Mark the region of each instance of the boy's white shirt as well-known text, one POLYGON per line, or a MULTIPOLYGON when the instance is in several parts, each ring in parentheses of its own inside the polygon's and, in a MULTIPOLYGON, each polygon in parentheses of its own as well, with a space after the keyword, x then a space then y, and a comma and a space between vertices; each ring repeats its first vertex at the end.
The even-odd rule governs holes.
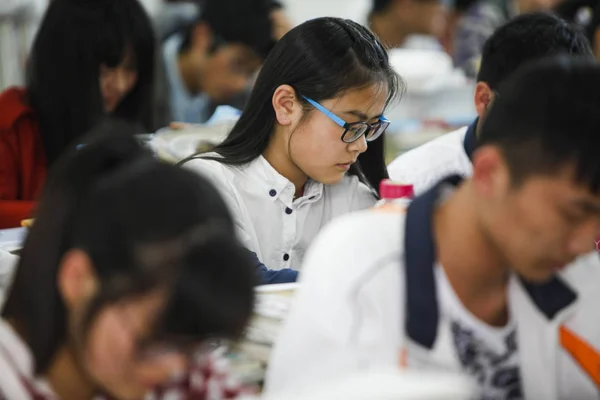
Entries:
MULTIPOLYGON (((307 254, 301 277, 301 284, 290 315, 274 348, 268 369, 265 392, 269 394, 292 390, 301 391, 313 385, 360 370, 374 367, 399 366, 402 352, 406 349, 408 367, 461 371, 461 367, 443 319, 439 319, 436 339, 431 350, 414 343, 406 334, 404 239, 406 215, 369 210, 338 219, 323 230, 307 254)), ((562 323, 596 349, 600 349, 600 320, 598 312, 600 301, 600 260, 598 254, 591 254, 577 260, 559 275, 567 285, 577 293, 577 299, 549 319, 532 300, 519 279, 513 277, 508 287, 510 312, 516 323, 523 395, 527 399, 598 399, 598 387, 560 346, 558 329, 562 323)))
POLYGON ((447 133, 418 147, 400 155, 389 164, 387 168, 391 180, 412 184, 416 195, 420 194, 429 189, 442 178, 452 174, 457 174, 464 177, 470 177, 472 173, 472 164, 464 146, 465 136, 470 127, 463 127, 452 132, 447 133))

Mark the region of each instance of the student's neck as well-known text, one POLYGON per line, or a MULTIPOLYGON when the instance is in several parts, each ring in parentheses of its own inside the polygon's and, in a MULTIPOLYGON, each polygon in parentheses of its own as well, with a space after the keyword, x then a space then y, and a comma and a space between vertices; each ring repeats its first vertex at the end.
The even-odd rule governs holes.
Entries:
POLYGON ((67 346, 62 346, 57 352, 45 376, 53 390, 61 400, 91 400, 96 393, 95 388, 89 381, 87 377, 78 365, 74 358, 72 353, 67 346))
POLYGON ((263 154, 263 156, 276 171, 295 185, 295 193, 294 198, 301 197, 304 190, 304 187, 308 178, 305 173, 296 166, 291 159, 287 151, 288 145, 279 139, 285 136, 277 132, 281 127, 277 127, 267 148, 263 154))
POLYGON ((471 183, 467 181, 457 189, 453 195, 436 209, 433 218, 433 227, 438 259, 443 268, 454 291, 465 307, 478 318, 491 325, 503 325, 507 322, 508 314, 506 297, 509 275, 509 271, 505 261, 491 242, 487 238, 481 228, 480 221, 476 214, 477 207, 473 200, 471 183))
POLYGON ((369 26, 374 33, 378 36, 381 42, 391 49, 403 46, 408 34, 403 31, 391 13, 374 13, 369 16, 369 26))
POLYGON ((199 87, 198 82, 198 72, 196 68, 192 65, 191 55, 187 53, 183 52, 177 56, 177 64, 182 83, 191 95, 196 95, 202 92, 202 88, 199 87))

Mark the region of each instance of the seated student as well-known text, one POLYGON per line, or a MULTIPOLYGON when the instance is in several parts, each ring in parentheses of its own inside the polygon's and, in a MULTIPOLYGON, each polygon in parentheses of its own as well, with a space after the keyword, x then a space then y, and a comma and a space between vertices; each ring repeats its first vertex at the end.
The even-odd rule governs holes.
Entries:
POLYGON ((477 0, 451 0, 450 2, 451 6, 448 15, 446 27, 446 31, 443 33, 442 40, 442 44, 445 50, 448 54, 453 55, 454 53, 455 37, 458 24, 462 17, 477 0))
MULTIPOLYGON (((197 20, 200 14, 202 7, 206 0, 191 0, 179 1, 168 1, 161 5, 160 12, 155 18, 155 24, 157 33, 161 41, 187 28, 197 20)), ((292 24, 282 4, 276 0, 268 0, 271 4, 270 9, 270 19, 273 24, 273 37, 278 40, 291 29, 292 24)))
POLYGON ((261 64, 275 43, 275 24, 271 17, 272 10, 277 7, 272 0, 232 0, 226 1, 211 0, 203 2, 198 20, 182 32, 176 33, 166 40, 163 46, 164 75, 160 84, 168 104, 163 106, 161 124, 166 125, 173 121, 185 123, 203 123, 210 119, 218 105, 227 104, 242 108, 247 97, 248 88, 261 64))
MULTIPOLYGON (((214 186, 194 173, 157 161, 126 134, 111 137, 109 129, 105 139, 90 144, 56 163, 44 192, 35 222, 27 239, 11 290, 0 321, 0 399, 92 399, 96 393, 117 399, 141 399, 148 390, 169 382, 175 376, 188 370, 193 349, 210 338, 236 338, 243 330, 251 314, 253 301, 254 272, 246 256, 246 250, 236 242, 232 218, 214 186)), ((178 389, 195 394, 184 398, 205 399, 201 393, 210 387, 211 398, 230 398, 235 392, 234 387, 221 387, 225 380, 220 370, 212 381, 198 380, 178 389)), ((213 364, 203 371, 207 377, 213 364)))
POLYGON ((585 37, 579 30, 558 17, 544 13, 533 13, 520 16, 501 27, 491 36, 484 47, 482 62, 474 97, 475 104, 479 117, 469 126, 444 135, 419 147, 401 155, 389 164, 388 171, 391 179, 413 184, 416 194, 421 193, 430 187, 442 177, 451 174, 458 174, 466 177, 472 175, 471 155, 477 145, 480 128, 490 106, 493 102, 500 83, 510 76, 517 68, 527 62, 557 53, 566 53, 575 56, 592 58, 591 50, 585 37))
POLYGON ((541 11, 549 11, 562 0, 476 0, 461 16, 457 24, 456 31, 454 36, 453 57, 455 65, 464 70, 467 76, 474 78, 478 75, 478 71, 482 60, 482 50, 486 41, 498 28, 518 15, 541 11))
POLYGON ((152 122, 145 120, 152 103, 154 40, 151 24, 142 6, 135 0, 78 1, 66 0, 53 0, 49 5, 33 45, 28 65, 26 88, 10 88, 0 94, 0 191, 0 229, 19 226, 21 220, 29 217, 45 180, 47 170, 67 147, 95 125, 104 115, 111 114, 144 124, 143 129, 151 129, 152 122))
POLYGON ((571 22, 582 28, 591 44, 595 56, 597 60, 600 60, 600 3, 596 0, 564 0, 556 9, 557 14, 571 22))
POLYGON ((600 260, 593 250, 593 240, 600 229, 600 158, 596 157, 600 142, 600 94, 588 89, 600 84, 600 67, 595 62, 564 57, 526 67, 504 83, 481 131, 480 145, 473 155, 473 177, 463 180, 457 175, 446 178, 414 200, 406 210, 390 206, 340 218, 323 231, 306 257, 301 285, 291 312, 273 351, 266 383, 267 393, 277 393, 283 389, 300 391, 341 374, 382 366, 392 366, 462 372, 469 375, 481 386, 482 398, 524 399, 595 399, 598 395, 600 376, 597 362, 600 352, 600 323, 598 319, 600 260))
POLYGON ((414 40, 416 35, 425 35, 440 39, 445 30, 447 14, 443 1, 439 0, 422 1, 418 0, 372 0, 372 8, 366 24, 388 48, 407 47, 423 47, 436 49, 440 48, 440 42, 435 42, 432 46, 431 42, 414 40), (417 42, 425 46, 417 46, 417 42))
POLYGON ((246 109, 225 141, 214 149, 214 153, 195 156, 183 162, 187 167, 211 177, 224 194, 234 215, 243 242, 270 270, 299 269, 305 251, 318 231, 334 217, 372 206, 377 200, 375 189, 386 173, 382 147, 376 154, 372 154, 367 175, 371 181, 364 178, 361 164, 356 162, 360 154, 367 150, 367 142, 374 140, 384 132, 389 123, 383 115, 386 106, 399 93, 402 85, 389 63, 386 51, 371 32, 354 22, 335 18, 319 18, 307 22, 293 29, 276 44, 260 73, 246 109))

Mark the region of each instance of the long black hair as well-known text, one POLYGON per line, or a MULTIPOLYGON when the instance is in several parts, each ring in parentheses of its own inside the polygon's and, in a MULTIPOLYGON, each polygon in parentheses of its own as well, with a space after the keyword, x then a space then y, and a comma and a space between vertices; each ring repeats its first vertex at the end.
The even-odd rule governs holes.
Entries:
POLYGON ((99 283, 99 290, 87 311, 84 330, 88 329, 94 318, 104 306, 158 289, 166 289, 166 304, 155 325, 151 340, 200 340, 212 337, 236 337, 240 335, 252 311, 255 273, 245 251, 235 238, 233 219, 216 188, 197 174, 157 160, 138 145, 134 138, 126 132, 131 128, 125 124, 106 123, 96 130, 94 137, 103 137, 58 160, 49 177, 34 225, 26 240, 14 282, 2 315, 13 321, 34 355, 36 373, 45 372, 57 350, 67 342, 67 312, 57 286, 57 275, 62 258, 69 249, 82 249, 90 258, 99 283))
MULTIPOLYGON (((399 97, 404 90, 404 83, 394 71, 389 62, 387 52, 372 32, 359 24, 349 20, 327 17, 308 21, 291 30, 276 44, 264 63, 246 107, 238 121, 226 139, 214 149, 223 164, 240 165, 248 163, 260 156, 266 149, 273 133, 276 119, 272 103, 273 94, 280 85, 288 84, 294 88, 306 111, 310 112, 312 108, 299 94, 306 96, 318 102, 336 97, 350 90, 367 87, 373 84, 384 84, 388 90, 387 103, 399 97)), ((380 180, 388 176, 384 159, 383 138, 361 155, 350 171, 371 187, 377 190, 380 180)))
POLYGON ((114 115, 140 123, 144 129, 154 129, 151 112, 153 91, 155 39, 151 23, 144 9, 137 0, 112 0, 92 1, 70 0, 52 0, 49 5, 33 44, 30 58, 28 62, 26 85, 28 100, 38 119, 47 162, 50 166, 70 143, 90 130, 105 113, 99 83, 100 66, 117 67, 130 53, 137 68, 137 79, 136 84, 115 110, 114 115))

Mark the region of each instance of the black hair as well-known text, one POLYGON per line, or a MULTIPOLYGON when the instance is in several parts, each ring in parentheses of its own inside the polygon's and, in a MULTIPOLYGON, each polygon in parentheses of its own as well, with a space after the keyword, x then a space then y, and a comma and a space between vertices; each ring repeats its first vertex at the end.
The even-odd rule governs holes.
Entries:
POLYGON ((186 342, 218 337, 235 338, 240 335, 252 311, 256 276, 246 250, 236 242, 232 217, 216 188, 205 179, 192 172, 158 161, 127 133, 128 125, 111 122, 102 125, 96 130, 90 143, 59 160, 50 174, 33 227, 27 238, 12 288, 3 312, 4 317, 14 322, 34 355, 36 373, 47 371, 55 352, 67 342, 67 311, 57 287, 57 275, 63 255, 71 249, 80 249, 90 257, 100 289, 88 309, 83 330, 87 330, 100 310, 107 305, 161 289, 166 291, 166 305, 158 317, 149 341, 180 340, 186 342))
POLYGON ((260 57, 264 59, 275 44, 273 29, 270 13, 275 9, 281 8, 281 4, 272 0, 207 0, 202 3, 199 18, 185 30, 180 48, 180 53, 187 51, 192 43, 192 37, 195 26, 199 23, 203 23, 210 27, 214 38, 211 50, 216 50, 222 43, 236 43, 244 45, 251 49, 260 57))
POLYGON ((541 12, 519 15, 496 30, 492 36, 487 40, 483 48, 480 68, 477 79, 478 82, 485 82, 491 89, 496 90, 500 83, 526 62, 561 53, 584 57, 592 57, 593 53, 586 38, 581 31, 562 19, 549 13, 541 12))
MULTIPOLYGON (((368 29, 350 20, 327 17, 310 20, 292 29, 278 42, 264 63, 245 109, 240 118, 226 139, 213 150, 220 156, 216 160, 229 165, 242 165, 253 161, 266 150, 274 130, 276 118, 272 103, 274 92, 280 85, 287 84, 293 87, 299 100, 304 106, 307 113, 314 109, 301 95, 318 102, 336 97, 350 90, 363 88, 379 83, 386 86, 388 93, 387 103, 398 98, 404 90, 404 83, 391 67, 386 50, 368 29)), ((384 160, 383 138, 361 155, 350 171, 376 191, 381 180, 388 176, 384 160)))
POLYGON ((581 28, 592 45, 593 47, 596 43, 596 32, 600 26, 600 2, 597 0, 565 0, 558 5, 555 10, 558 15, 570 22, 581 28))
POLYGON ((594 193, 600 193, 600 158, 597 153, 600 143, 600 92, 589 89, 600 86, 600 66, 593 60, 579 59, 563 55, 539 61, 521 68, 500 87, 500 92, 483 123, 479 138, 480 146, 490 145, 499 147, 506 158, 515 186, 533 174, 551 174, 570 164, 574 166, 576 178, 579 183, 584 184, 594 193))
POLYGON ((478 1, 476 0, 454 0, 453 5, 453 9, 457 12, 461 13, 466 11, 478 1))
POLYGON ((396 0, 373 0, 372 3, 372 8, 371 12, 374 13, 378 13, 383 12, 387 9, 389 5, 395 1, 396 0))
POLYGON ((99 1, 53 0, 49 5, 35 39, 28 64, 26 84, 28 101, 33 109, 38 120, 47 164, 51 165, 72 142, 90 130, 105 114, 99 82, 100 66, 116 67, 124 60, 127 54, 131 54, 137 70, 137 80, 135 85, 114 111, 114 115, 140 123, 145 130, 153 128, 151 113, 153 91, 155 38, 150 21, 144 9, 137 0, 107 0, 99 1))

